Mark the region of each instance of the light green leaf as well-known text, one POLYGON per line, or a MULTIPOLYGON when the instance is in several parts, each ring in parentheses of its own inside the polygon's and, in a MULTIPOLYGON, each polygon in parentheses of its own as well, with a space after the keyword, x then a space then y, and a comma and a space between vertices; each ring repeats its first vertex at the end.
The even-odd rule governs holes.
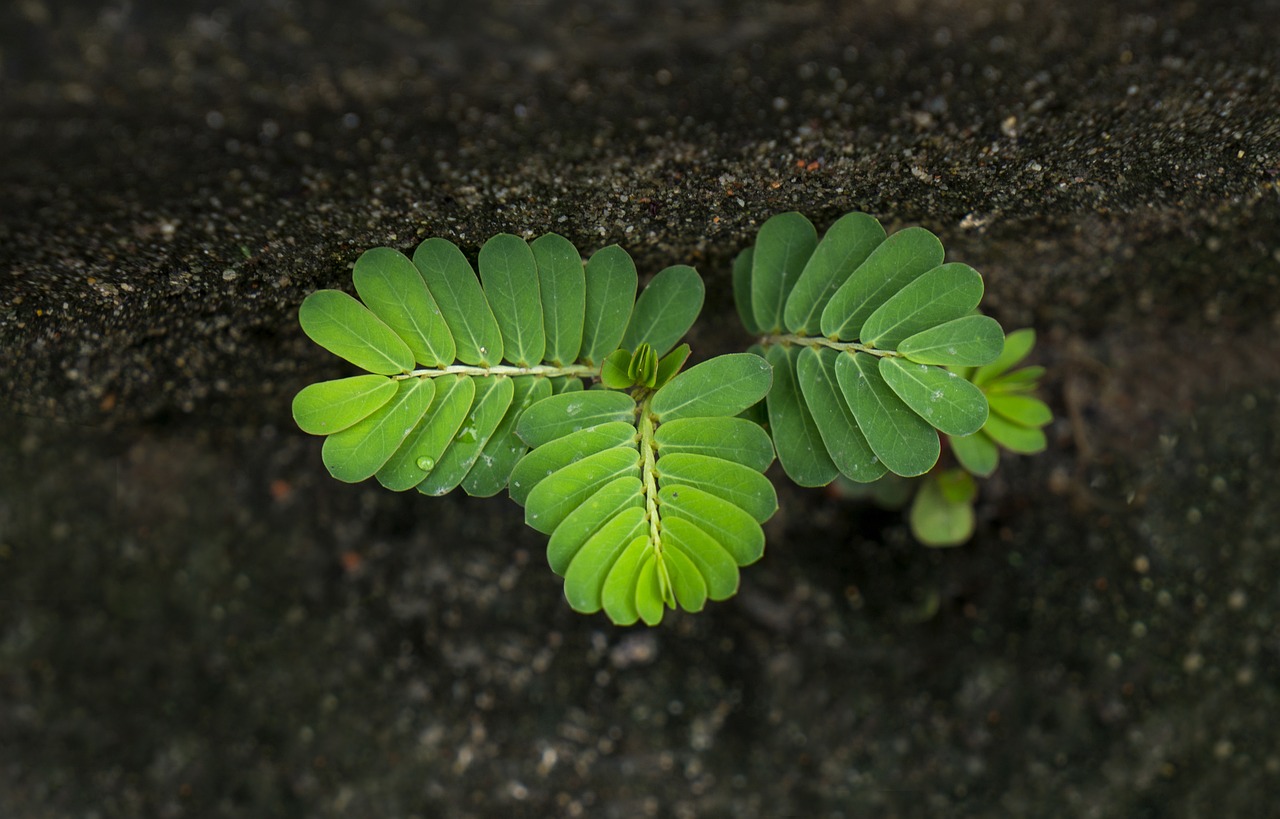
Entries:
POLYGON ((752 283, 753 248, 749 247, 742 251, 735 257, 732 268, 732 285, 735 303, 741 321, 747 332, 753 335, 758 335, 762 332, 755 320, 751 297, 752 283))
POLYGON ((758 401, 768 392, 772 378, 769 363, 758 356, 748 353, 736 353, 719 356, 703 362, 677 375, 654 394, 651 405, 652 412, 663 422, 681 418, 720 415, 735 415, 758 401))
POLYGON ((664 560, 670 577, 676 599, 680 607, 691 612, 702 611, 708 596, 707 583, 697 566, 680 549, 665 549, 658 558, 664 560))
POLYGON ((626 349, 618 349, 608 355, 601 364, 600 379, 604 386, 614 390, 623 390, 633 386, 634 382, 628 371, 632 356, 626 349))
POLYGON ((479 252, 478 265, 484 292, 501 332, 505 359, 516 366, 528 367, 541 363, 545 349, 545 337, 543 325, 543 312, 536 261, 527 243, 519 237, 509 234, 497 234, 486 241, 479 252))
POLYGON ((472 404, 475 392, 475 382, 471 377, 460 375, 444 375, 432 379, 436 386, 435 395, 429 409, 402 444, 375 475, 379 483, 392 491, 404 491, 419 485, 434 468, 460 428, 472 404))
POLYGON ((972 267, 958 263, 950 263, 934 268, 905 286, 872 313, 863 326, 860 337, 864 343, 883 349, 894 349, 901 341, 922 331, 969 314, 980 302, 983 292, 982 278, 972 267))
POLYGON ((653 557, 653 551, 646 537, 640 536, 633 539, 629 545, 624 549, 608 572, 602 590, 601 602, 608 617, 617 625, 624 626, 633 624, 640 618, 636 605, 636 594, 641 565, 653 557))
POLYGON ((692 486, 730 502, 747 512, 761 524, 777 511, 777 496, 772 483, 759 472, 741 464, 715 457, 689 453, 674 453, 657 459, 659 486, 692 486))
POLYGON ((521 415, 530 405, 551 396, 551 385, 546 378, 539 376, 518 376, 512 378, 514 390, 511 405, 461 485, 468 495, 479 497, 491 497, 505 488, 514 466, 529 449, 516 434, 515 425, 521 415))
POLYGON ((510 498, 524 506, 529 493, 539 481, 571 463, 598 452, 625 445, 636 446, 637 430, 633 424, 620 421, 614 421, 545 442, 529 452, 513 468, 509 481, 510 498))
POLYGON ((642 480, 632 475, 615 478, 585 500, 565 517, 552 533, 548 545, 547 554, 550 567, 558 574, 563 575, 578 552, 587 541, 606 524, 627 509, 643 506, 642 480))
POLYGON ((1024 394, 1032 392, 1036 389, 1039 378, 1043 376, 1045 368, 1037 365, 1020 368, 988 380, 981 387, 988 395, 1007 394, 1024 394))
POLYGON ((974 375, 973 382, 980 386, 1009 370, 1027 357, 1034 346, 1036 337, 1034 329, 1024 328, 1010 333, 1005 339, 1003 349, 997 358, 979 369, 974 375))
POLYGON ((839 472, 829 454, 816 422, 803 398, 797 371, 800 347, 771 346, 765 351, 774 373, 774 384, 767 397, 767 408, 769 424, 779 461, 787 475, 800 486, 823 486, 829 484, 839 472))
POLYGON ((454 341, 435 301, 414 264, 399 251, 384 247, 369 250, 360 256, 354 267, 352 277, 356 289, 366 306, 402 339, 412 352, 416 361, 426 367, 444 366, 453 363, 455 355, 454 341))
POLYGON ((453 243, 440 238, 430 238, 421 243, 414 254, 413 259, 454 338, 457 360, 466 364, 489 367, 498 364, 503 356, 503 344, 501 331, 474 271, 464 255, 453 243))
POLYGON ((601 609, 603 586, 609 571, 622 553, 636 538, 645 534, 646 525, 645 512, 642 507, 632 507, 625 510, 607 523, 580 548, 565 571, 565 597, 574 610, 584 613, 593 613, 601 609))
POLYGON ((648 343, 660 357, 666 354, 690 328, 700 312, 703 303, 705 290, 701 277, 692 267, 679 265, 666 268, 656 275, 640 295, 635 305, 621 343, 622 347, 634 351, 643 343, 648 343))
POLYGON ((396 393, 387 404, 355 425, 327 437, 322 448, 322 460, 333 477, 346 482, 362 481, 373 475, 392 455, 426 412, 436 389, 430 379, 411 378, 398 382, 396 393))
POLYGON ((526 499, 526 524, 545 534, 551 534, 571 512, 597 491, 618 478, 639 475, 640 459, 638 451, 630 447, 619 447, 594 454, 566 466, 538 482, 526 499))
POLYGON ((885 230, 875 218, 862 213, 849 213, 837 220, 828 230, 810 257, 786 303, 784 314, 786 327, 793 333, 812 336, 821 335, 821 314, 836 291, 885 239, 885 230))
POLYGON ((299 392, 292 401, 292 414, 299 427, 305 432, 318 435, 328 435, 345 429, 365 418, 389 402, 396 393, 396 382, 384 376, 368 374, 309 385, 299 392))
POLYGON ((661 620, 664 613, 664 596, 660 580, 658 556, 651 553, 645 558, 640 567, 636 581, 636 609, 641 619, 649 626, 656 626, 661 620))
POLYGON ((1044 427, 1053 421, 1052 412, 1044 402, 1029 396, 1010 394, 997 394, 988 397, 992 411, 1013 422, 1027 427, 1044 427))
POLYGON ((611 245, 596 252, 589 260, 585 272, 586 289, 583 339, 579 360, 595 365, 620 346, 635 302, 638 278, 634 263, 629 255, 617 245, 611 245))
POLYGON ((969 472, 982 477, 989 477, 995 470, 998 465, 999 455, 998 447, 990 437, 980 431, 971 435, 960 437, 948 437, 949 442, 957 461, 969 472))
POLYGON ((514 388, 511 378, 503 376, 473 377, 476 388, 471 408, 453 440, 425 479, 416 487, 420 493, 437 496, 445 494, 458 486, 471 469, 512 403, 514 388))
MULTIPOLYGON (((974 529, 974 510, 970 500, 957 501, 948 498, 940 483, 942 476, 925 478, 909 510, 908 520, 912 533, 923 544, 936 547, 953 546, 964 543, 972 536, 974 529)), ((964 479, 973 480, 966 473, 958 472, 964 479)))
POLYGON ((690 353, 690 348, 688 344, 680 344, 668 353, 659 361, 655 381, 653 386, 658 389, 669 382, 682 368, 690 353))
POLYGON ((755 323, 763 332, 776 333, 784 331, 783 317, 786 301, 817 245, 816 230, 810 221, 799 213, 791 212, 776 215, 767 220, 759 230, 752 257, 751 280, 751 301, 755 323))
POLYGON ((797 380, 803 397, 829 457, 842 474, 859 483, 871 482, 883 476, 887 469, 870 448, 840 390, 835 368, 840 354, 835 349, 807 347, 800 352, 796 364, 797 380))
POLYGON ((727 459, 762 473, 774 460, 773 446, 767 433, 756 424, 745 419, 734 417, 704 417, 680 419, 663 423, 658 426, 654 437, 660 458, 682 452, 727 459))
POLYGON ((893 391, 882 377, 875 357, 865 353, 846 354, 840 356, 836 363, 837 380, 844 396, 872 450, 891 472, 908 477, 926 473, 936 462, 941 451, 938 436, 930 424, 909 408, 893 391))
POLYGON ((544 359, 558 366, 565 366, 575 361, 581 348, 585 310, 585 276, 580 252, 568 240, 550 232, 531 242, 531 248, 537 264, 539 286, 542 299, 543 321, 546 340, 544 359))
POLYGON ((411 371, 414 360, 413 353, 400 337, 356 299, 345 293, 333 290, 319 290, 307 296, 299 309, 299 321, 306 335, 330 352, 371 373, 389 375, 411 371))
POLYGON ((581 379, 575 377, 565 376, 558 376, 548 379, 552 382, 553 394, 558 395, 563 393, 580 391, 584 390, 584 385, 581 379))
POLYGON ((669 552, 680 552, 696 567, 704 579, 710 600, 725 600, 734 595, 738 589, 739 575, 737 564, 729 552, 712 537, 691 521, 680 517, 668 516, 663 521, 663 548, 669 552))
POLYGON ((988 415, 987 400, 981 391, 971 383, 946 370, 929 365, 908 363, 900 358, 886 358, 879 359, 879 371, 884 380, 903 402, 932 426, 947 434, 959 436, 971 434, 981 429, 988 415))
POLYGON ((1047 440, 1042 429, 1026 427, 1006 420, 999 415, 991 414, 983 428, 983 432, 1001 446, 1016 453, 1025 454, 1035 454, 1047 448, 1047 440))
POLYGON ((942 264, 944 253, 941 243, 931 232, 919 227, 911 227, 887 237, 839 288, 823 310, 820 324, 823 335, 844 340, 859 339, 865 320, 893 295, 928 271, 942 264))
POLYGON ((923 331, 901 341, 897 347, 899 352, 915 363, 949 366, 971 366, 984 364, 993 360, 1000 354, 1004 341, 1003 331, 995 320, 982 315, 970 315, 950 321, 923 331))
POLYGON ((750 565, 762 556, 765 542, 763 531, 757 521, 745 511, 731 503, 692 486, 663 486, 659 491, 659 500, 665 526, 674 518, 685 519, 707 534, 728 552, 739 566, 750 565))
POLYGON ((636 401, 627 393, 610 390, 591 390, 562 393, 538 402, 526 411, 517 424, 517 434, 532 448, 557 438, 614 421, 624 421, 635 425, 636 401))

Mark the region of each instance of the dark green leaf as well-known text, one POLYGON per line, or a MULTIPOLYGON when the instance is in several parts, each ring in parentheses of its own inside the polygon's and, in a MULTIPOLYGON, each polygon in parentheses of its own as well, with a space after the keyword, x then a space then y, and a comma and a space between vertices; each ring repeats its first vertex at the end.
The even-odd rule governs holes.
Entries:
POLYGON ((333 290, 319 290, 306 297, 299 309, 299 321, 305 333, 315 342, 336 355, 371 373, 390 375, 412 370, 414 359, 413 353, 400 337, 356 299, 345 293, 333 290))
POLYGON ((896 232, 880 243, 844 284, 840 286, 823 310, 820 324, 823 336, 845 340, 859 339, 865 321, 893 295, 928 271, 942 264, 944 252, 940 241, 928 231, 918 226, 896 232))
POLYGON ((758 356, 748 353, 737 353, 719 356, 701 363, 677 375, 653 395, 651 411, 663 422, 682 418, 715 415, 735 415, 755 403, 768 392, 771 381, 771 370, 768 362, 758 356))
POLYGON ((545 349, 542 305, 537 264, 528 244, 522 238, 509 234, 499 234, 490 238, 481 248, 478 259, 479 270, 484 292, 501 332, 505 359, 516 366, 527 367, 541 363, 545 349))
POLYGON ((537 264, 539 286, 542 299, 543 319, 546 341, 545 359, 558 366, 565 366, 575 361, 581 348, 585 310, 585 278, 581 256, 572 243, 560 236, 550 233, 540 237, 530 244, 537 264))
POLYGON ((615 421, 623 421, 634 424, 636 411, 635 400, 627 393, 609 390, 592 390, 561 393, 539 402, 524 413, 517 425, 517 433, 531 448, 575 432, 615 421))
POLYGON ((913 335, 898 344, 897 350, 915 363, 949 366, 971 366, 984 364, 993 360, 1000 354, 1004 341, 1003 333, 997 321, 985 316, 973 315, 953 320, 913 335))
POLYGON ((586 286, 583 340, 579 359, 589 364, 596 364, 620 346, 635 302, 638 277, 634 263, 629 255, 617 245, 611 245, 594 253, 585 268, 586 286))
POLYGON ((769 424, 779 461, 789 478, 801 486, 826 486, 838 473, 837 466, 832 460, 824 443, 819 429, 803 397, 798 381, 797 368, 801 347, 770 346, 766 353, 774 374, 774 384, 767 397, 767 408, 769 424))
POLYGON ((299 427, 305 432, 318 435, 328 435, 350 427, 388 403, 397 392, 396 382, 384 376, 370 374, 323 382, 307 386, 296 395, 292 404, 292 414, 299 427))
POLYGON ((688 453, 672 453, 656 460, 660 486, 695 487, 729 502, 742 509, 762 524, 777 511, 777 496, 771 482, 759 472, 743 465, 717 457, 688 453))
POLYGON ((958 263, 951 263, 934 268, 908 284, 882 304, 867 320, 861 331, 861 338, 864 343, 883 349, 894 349, 901 341, 922 331, 969 314, 980 302, 983 292, 982 278, 972 267, 958 263))
POLYGON ((523 506, 529 493, 539 481, 567 465, 595 453, 625 445, 636 446, 637 430, 633 424, 620 421, 614 421, 545 442, 525 455, 514 467, 509 480, 510 497, 523 506))
POLYGON ((872 451, 840 391, 835 366, 840 354, 835 349, 807 347, 800 352, 796 364, 797 380, 808 410, 819 433, 828 455, 840 472, 853 481, 864 483, 877 480, 888 470, 872 451))
POLYGON ((322 459, 332 476, 345 482, 358 482, 372 476, 392 455, 426 412, 436 389, 430 379, 411 378, 398 382, 396 393, 387 404, 355 425, 327 437, 322 448, 322 459))
POLYGON ((736 462, 762 473, 774 459, 773 447, 768 435, 757 425, 745 419, 733 417, 705 417, 681 419, 660 424, 656 430, 655 439, 660 457, 678 453, 688 453, 712 456, 736 462))
POLYGON ((469 472, 511 405, 514 393, 513 379, 503 376, 473 377, 476 388, 472 406, 453 440, 424 480, 417 487, 418 491, 430 495, 443 495, 457 487, 469 472))
POLYGON ((751 301, 755 323, 764 333, 777 333, 785 331, 783 317, 786 301, 817 244, 816 228, 800 213, 791 212, 776 215, 767 220, 759 230, 752 257, 751 280, 751 301))
POLYGON ((981 391, 970 382, 949 371, 934 366, 910 363, 898 358, 886 358, 879 359, 879 371, 884 380, 903 402, 932 426, 947 434, 959 436, 971 434, 981 429, 988 415, 987 400, 981 391))
POLYGON ((786 325, 790 332, 810 336, 821 335, 821 314, 834 293, 885 239, 885 230, 875 218, 861 213, 848 213, 830 227, 810 257, 786 303, 784 315, 786 325))
POLYGON ((368 308, 400 337, 411 350, 416 361, 426 367, 444 366, 453 363, 455 355, 454 340, 433 298, 414 264, 399 251, 383 247, 367 251, 357 260, 352 275, 355 288, 368 308))
POLYGON ((760 327, 755 320, 751 298, 753 249, 749 247, 739 253, 734 259, 732 271, 732 284, 737 311, 745 329, 754 336, 761 333, 760 327))
POLYGON ((461 426, 472 404, 475 392, 475 383, 472 378, 461 375, 443 375, 432 379, 436 387, 431 406, 402 444, 375 475, 379 483, 394 491, 408 490, 420 484, 433 469, 461 426))
POLYGON ((930 424, 909 408, 893 391, 882 377, 875 357, 865 353, 844 353, 836 361, 836 375, 842 392, 872 450, 888 469, 897 474, 908 477, 926 473, 936 462, 941 450, 938 436, 930 424))
POLYGON ((666 268, 656 275, 640 295, 636 302, 621 344, 628 350, 636 350, 641 343, 648 343, 659 357, 665 355, 691 327, 701 309, 704 298, 704 286, 700 276, 692 267, 679 265, 666 268))
POLYGON ((474 271, 462 252, 449 241, 439 238, 430 238, 420 244, 414 254, 413 259, 454 338, 457 360, 466 364, 489 367, 498 364, 503 356, 502 334, 474 271))

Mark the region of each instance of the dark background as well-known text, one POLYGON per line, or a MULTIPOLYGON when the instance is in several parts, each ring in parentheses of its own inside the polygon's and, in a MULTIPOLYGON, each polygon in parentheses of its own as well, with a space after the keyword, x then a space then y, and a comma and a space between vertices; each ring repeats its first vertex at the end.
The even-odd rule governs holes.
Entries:
POLYGON ((1264 816, 1280 783, 1280 521, 1275 500, 1280 479, 1280 2, 714 2, 544 3, 64 2, 21 0, 0 7, 0 808, 5 817, 971 816, 1178 817, 1264 816), (630 631, 570 612, 515 504, 456 496, 436 501, 328 479, 315 440, 293 427, 288 402, 300 386, 344 371, 298 331, 295 308, 311 289, 349 286, 349 266, 363 249, 444 235, 471 253, 493 232, 560 232, 586 252, 620 241, 648 275, 671 263, 695 263, 708 283, 707 309, 690 339, 700 357, 744 347, 729 295, 729 261, 771 214, 795 208, 824 228, 846 210, 866 210, 894 228, 920 223, 987 277, 986 309, 1007 327, 1036 326, 1054 422, 1046 455, 1007 459, 982 491, 976 537, 962 549, 930 550, 912 542, 901 516, 778 480, 783 510, 768 524, 769 548, 732 601, 630 631))

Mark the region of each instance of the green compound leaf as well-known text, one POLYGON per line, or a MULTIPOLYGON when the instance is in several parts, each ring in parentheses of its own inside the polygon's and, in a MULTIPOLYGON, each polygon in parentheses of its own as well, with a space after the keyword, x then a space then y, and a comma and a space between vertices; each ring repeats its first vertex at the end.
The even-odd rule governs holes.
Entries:
POLYGON ((953 320, 908 337, 898 344, 897 351, 915 363, 949 366, 971 366, 982 365, 992 361, 999 355, 1004 343, 1003 332, 997 322, 986 316, 972 315, 953 320))
POLYGON ((784 327, 784 313, 786 301, 817 244, 816 230, 810 221, 798 212, 777 214, 765 222, 758 233, 752 257, 750 302, 755 325, 765 332, 781 332, 784 327))
POLYGON ((516 366, 529 367, 542 361, 545 348, 542 304, 536 260, 527 243, 519 237, 508 234, 498 234, 486 241, 479 252, 478 265, 484 293, 499 327, 503 342, 504 358, 516 366))
POLYGON ((862 327, 861 338, 864 343, 883 349, 893 349, 906 338, 933 327, 969 314, 980 302, 983 292, 982 277, 972 268, 965 264, 951 263, 932 269, 901 289, 873 312, 862 327))
POLYGON ((429 495, 443 495, 459 486, 477 460, 511 405, 514 394, 514 386, 510 377, 493 377, 475 378, 476 388, 471 408, 453 440, 425 479, 417 487, 419 492, 429 495))
POLYGON ((666 355, 686 333, 697 318, 704 300, 705 290, 701 277, 692 267, 680 265, 666 268, 656 275, 646 287, 636 302, 621 343, 623 348, 634 351, 643 343, 648 343, 659 357, 666 355))
POLYGON ((823 336, 845 340, 859 339, 866 320, 892 296, 930 270, 942 264, 944 253, 941 243, 931 232, 919 227, 911 227, 895 233, 883 241, 838 289, 823 310, 820 323, 823 336))
POLYGON ((472 404, 476 389, 476 379, 461 375, 448 375, 433 379, 436 386, 435 395, 427 412, 388 461, 377 472, 375 477, 381 485, 393 491, 405 491, 419 485, 434 468, 460 428, 472 404))
POLYGON ((543 321, 546 346, 544 359, 561 367, 575 361, 581 348, 585 310, 585 276, 581 256, 573 244, 561 236, 549 233, 533 241, 530 245, 537 267, 539 287, 542 301, 543 321))
POLYGON ((841 354, 830 348, 819 349, 810 347, 801 351, 797 364, 797 378, 803 397, 821 437, 823 446, 839 472, 855 482, 866 483, 877 480, 888 470, 871 449, 841 393, 836 372, 836 362, 841 354))
POLYGON ((704 455, 729 460, 763 473, 774 460, 773 446, 767 433, 756 424, 743 418, 731 417, 703 417, 680 419, 661 424, 656 431, 655 439, 660 457, 681 453, 704 455))
POLYGON ((784 315, 786 327, 790 332, 805 335, 819 335, 821 331, 820 319, 824 309, 836 291, 885 239, 886 231, 873 217, 860 213, 848 213, 830 227, 807 262, 786 303, 784 315))
POLYGON ((1050 409, 1043 401, 1029 396, 1014 394, 994 394, 988 399, 993 412, 1014 423, 1029 427, 1042 427, 1051 423, 1053 417, 1050 409))
POLYGON ((903 402, 932 426, 945 433, 958 436, 968 435, 978 431, 986 421, 988 414, 987 400, 981 391, 971 383, 952 372, 929 365, 908 363, 896 358, 880 358, 879 371, 884 380, 903 402))
POLYGON ((998 466, 999 450, 993 439, 980 431, 969 436, 957 437, 949 437, 948 440, 956 459, 964 469, 981 477, 989 477, 998 466))
POLYGON ((583 338, 580 359, 588 363, 598 363, 620 346, 635 302, 638 276, 634 263, 629 255, 618 246, 612 245, 597 251, 588 262, 585 272, 585 308, 583 338))
POLYGON ((671 421, 684 418, 720 415, 732 416, 755 404, 768 392, 772 377, 769 362, 751 353, 736 353, 719 356, 701 363, 677 375, 654 394, 652 406, 654 414, 662 421, 671 421))
POLYGON ((438 238, 430 238, 421 243, 414 254, 413 259, 439 309, 455 341, 457 359, 466 364, 488 367, 499 363, 503 356, 503 341, 500 328, 472 267, 460 250, 449 241, 438 238))
POLYGON ((529 447, 535 447, 578 431, 617 421, 635 422, 636 407, 634 399, 626 393, 602 390, 561 393, 539 402, 526 410, 516 427, 517 433, 529 447))
POLYGON ((402 339, 412 352, 417 362, 428 367, 447 365, 454 360, 455 348, 453 337, 425 283, 411 260, 392 248, 374 248, 362 254, 355 264, 352 275, 354 285, 363 303, 402 339))
POLYGON ((873 452, 894 473, 908 477, 926 473, 936 462, 941 451, 938 436, 931 425, 907 406, 883 379, 875 357, 865 353, 841 355, 836 364, 837 378, 842 392, 873 452))
POLYGON ((326 435, 341 431, 362 420, 387 403, 397 392, 395 380, 379 375, 362 375, 309 385, 296 395, 292 404, 293 417, 303 431, 311 434, 326 435))
POLYGON ((770 346, 765 352, 774 372, 773 387, 768 394, 766 404, 769 425, 777 451, 778 459, 789 478, 800 486, 823 486, 831 482, 839 472, 822 439, 821 431, 803 395, 798 379, 798 360, 801 353, 798 347, 770 346))
POLYGON ((372 476, 384 465, 427 411, 435 392, 432 380, 411 378, 399 381, 395 395, 384 406, 353 426, 327 437, 322 448, 322 459, 332 476, 344 482, 359 482, 372 476))
POLYGON ((1011 369, 1028 356, 1035 343, 1035 331, 1029 328, 1025 328, 1010 333, 1005 339, 1003 349, 995 360, 979 368, 972 378, 973 382, 980 387, 1011 369))
POLYGON ((342 291, 320 290, 308 295, 299 309, 299 321, 305 333, 318 344, 338 356, 371 373, 391 375, 409 371, 413 366, 414 354, 400 337, 360 302, 342 291))

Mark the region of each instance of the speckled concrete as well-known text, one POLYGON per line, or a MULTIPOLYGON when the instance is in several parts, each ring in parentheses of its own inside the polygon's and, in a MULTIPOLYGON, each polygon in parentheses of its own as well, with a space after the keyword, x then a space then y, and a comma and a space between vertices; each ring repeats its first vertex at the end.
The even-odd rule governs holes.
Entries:
POLYGON ((0 7, 0 642, 0 815, 16 817, 925 817, 1263 817, 1280 785, 1280 591, 1280 343, 1280 61, 1277 2, 921 3, 471 3, 432 15, 407 3, 73 4, 26 0, 0 7), (728 262, 770 214, 801 209, 823 227, 846 210, 870 211, 892 227, 921 223, 987 276, 986 307, 1008 327, 1036 326, 1055 422, 1048 454, 1008 461, 982 491, 977 537, 963 548, 935 552, 912 543, 900 516, 778 480, 783 510, 768 524, 769 549, 734 600, 644 631, 572 614, 514 504, 457 497, 435 501, 333 482, 287 412, 292 393, 336 366, 296 329, 295 308, 309 290, 345 284, 362 249, 444 235, 472 252, 493 232, 561 232, 586 252, 620 241, 648 273, 680 261, 697 265, 708 283, 707 310, 690 339, 700 356, 742 347, 728 288, 728 262))

